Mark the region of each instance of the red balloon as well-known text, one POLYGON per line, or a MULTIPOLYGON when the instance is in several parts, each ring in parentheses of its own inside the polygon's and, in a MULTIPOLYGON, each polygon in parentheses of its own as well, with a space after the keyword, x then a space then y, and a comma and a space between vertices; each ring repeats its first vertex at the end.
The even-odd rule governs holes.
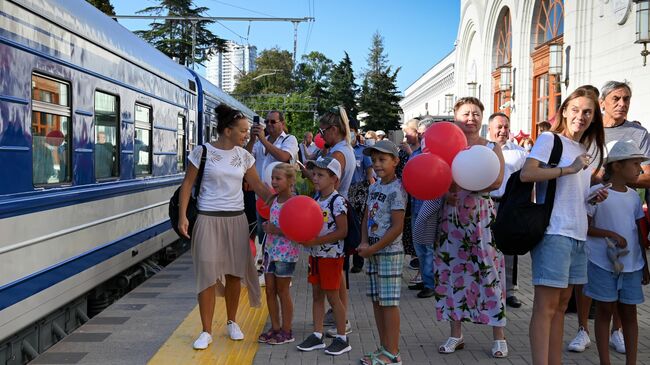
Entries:
POLYGON ((318 134, 317 132, 315 139, 314 137, 314 142, 316 146, 320 149, 323 149, 325 146, 325 141, 319 132, 318 134))
POLYGON ((267 205, 261 197, 258 197, 256 203, 256 208, 261 217, 268 220, 270 217, 270 206, 267 205))
POLYGON ((249 238, 249 245, 252 255, 253 258, 255 258, 257 254, 256 249, 256 247, 255 240, 249 238))
POLYGON ((445 194, 450 188, 452 181, 452 175, 450 166, 439 156, 428 153, 423 153, 408 161, 404 168, 402 178, 402 182, 406 191, 417 199, 424 200, 429 200, 438 198, 445 194))
POLYGON ((431 153, 439 156, 449 165, 451 165, 456 154, 467 147, 467 140, 462 130, 456 125, 450 122, 438 122, 429 127, 423 135, 427 151, 431 153))
POLYGON ((288 200, 282 207, 280 212, 279 221, 280 228, 285 236, 293 241, 300 242, 306 242, 317 237, 321 230, 323 225, 323 213, 318 203, 312 198, 305 196, 295 196, 288 200))

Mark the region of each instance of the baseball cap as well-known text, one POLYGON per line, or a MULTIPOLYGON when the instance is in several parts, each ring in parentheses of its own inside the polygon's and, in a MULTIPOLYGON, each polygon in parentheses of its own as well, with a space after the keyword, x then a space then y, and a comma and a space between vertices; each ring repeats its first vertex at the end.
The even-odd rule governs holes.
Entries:
POLYGON ((377 132, 376 130, 376 135, 379 136, 386 136, 386 133, 382 130, 378 130, 377 132))
POLYGON ((398 148, 392 141, 388 140, 382 140, 377 142, 373 145, 368 147, 363 150, 364 155, 370 156, 373 150, 376 150, 380 152, 390 154, 396 157, 399 157, 399 152, 398 148))
POLYGON ((306 167, 309 168, 317 167, 319 168, 331 170, 340 180, 341 176, 341 166, 339 161, 329 156, 325 157, 320 157, 316 160, 311 160, 307 162, 306 167))
POLYGON ((609 163, 623 160, 640 158, 644 161, 648 160, 648 159, 639 148, 631 141, 617 141, 611 145, 608 144, 608 154, 605 160, 605 163, 609 163))

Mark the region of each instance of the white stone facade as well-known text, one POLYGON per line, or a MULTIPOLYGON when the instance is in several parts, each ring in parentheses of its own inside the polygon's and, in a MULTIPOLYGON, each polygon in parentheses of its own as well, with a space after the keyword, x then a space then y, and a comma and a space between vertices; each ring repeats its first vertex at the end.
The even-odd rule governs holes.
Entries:
POLYGON ((237 78, 243 73, 247 73, 255 70, 256 65, 255 61, 257 57, 257 50, 255 46, 245 45, 240 45, 231 41, 227 41, 226 46, 226 52, 219 52, 212 56, 206 63, 206 78, 211 82, 219 87, 226 92, 230 93, 234 91, 237 82, 237 78))
MULTIPOLYGON (((633 43, 636 39, 636 5, 630 0, 461 0, 459 29, 452 64, 454 84, 451 89, 455 99, 469 94, 469 82, 476 82, 476 94, 485 105, 484 122, 492 112, 499 110, 509 113, 512 121, 511 129, 516 133, 520 130, 535 134, 535 123, 552 118, 560 101, 580 85, 590 84, 600 88, 608 80, 629 81, 633 92, 628 119, 641 121, 646 128, 650 128, 650 66, 644 67, 640 53, 642 45, 633 43), (548 44, 562 44, 562 74, 554 80, 548 72, 548 44), (497 45, 501 29, 505 29, 504 14, 510 14, 510 58, 497 60, 497 45), (563 25, 553 28, 555 32, 544 41, 537 41, 538 19, 544 19, 545 9, 550 9, 550 24, 561 17, 563 25), (498 92, 498 67, 505 64, 511 67, 511 90, 504 94, 498 92), (551 88, 556 87, 559 93, 550 95, 551 102, 543 98, 546 87, 551 88)), ((426 102, 439 96, 434 89, 426 89, 418 86, 430 84, 443 75, 436 65, 406 90, 404 99, 401 103, 406 119, 418 114, 426 102)), ((449 62, 447 55, 441 62, 449 62)))

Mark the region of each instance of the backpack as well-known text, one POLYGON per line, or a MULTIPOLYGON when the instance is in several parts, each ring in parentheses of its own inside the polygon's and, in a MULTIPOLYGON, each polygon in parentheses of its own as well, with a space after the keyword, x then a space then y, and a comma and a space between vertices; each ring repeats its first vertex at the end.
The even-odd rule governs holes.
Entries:
MULTIPOLYGON (((527 253, 535 247, 542 239, 549 224, 553 206, 556 188, 556 178, 548 181, 544 203, 535 203, 531 201, 533 190, 535 186, 535 182, 522 182, 520 178, 521 169, 511 175, 507 182, 506 188, 497 212, 496 218, 491 228, 498 248, 501 252, 507 255, 522 255, 527 253)), ((554 133, 554 144, 548 164, 551 168, 557 166, 562 154, 562 143, 559 136, 554 133)))
POLYGON ((347 209, 346 218, 347 216, 347 223, 348 229, 347 234, 344 240, 344 253, 347 255, 351 255, 355 254, 361 240, 361 234, 360 225, 357 220, 356 212, 351 206, 348 201, 339 194, 335 194, 330 200, 329 205, 329 210, 334 218, 334 202, 338 197, 342 197, 344 199, 344 203, 347 209))
MULTIPOLYGON (((186 212, 189 223, 188 234, 191 237, 193 227, 198 215, 198 195, 199 193, 206 162, 207 152, 207 146, 202 145, 203 150, 199 169, 195 183, 195 186, 191 192, 186 212)), ((179 221, 180 191, 180 186, 174 193, 169 202, 168 209, 168 213, 173 230, 183 239, 187 239, 180 233, 178 226, 179 221)))

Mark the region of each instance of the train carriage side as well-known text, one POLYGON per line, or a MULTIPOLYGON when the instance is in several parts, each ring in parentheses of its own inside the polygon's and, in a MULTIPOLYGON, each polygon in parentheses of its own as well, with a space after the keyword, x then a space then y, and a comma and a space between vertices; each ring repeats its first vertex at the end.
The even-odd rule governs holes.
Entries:
MULTIPOLYGON (((167 201, 182 179, 188 151, 198 140, 196 79, 188 70, 176 64, 84 1, 50 0, 0 0, 0 198, 0 313, 0 342, 19 332, 32 343, 35 337, 39 352, 52 345, 43 329, 33 323, 176 240, 167 217, 167 201), (23 331, 27 325, 35 331, 23 331)), ((78 325, 63 312, 60 327, 67 332, 78 325)))

